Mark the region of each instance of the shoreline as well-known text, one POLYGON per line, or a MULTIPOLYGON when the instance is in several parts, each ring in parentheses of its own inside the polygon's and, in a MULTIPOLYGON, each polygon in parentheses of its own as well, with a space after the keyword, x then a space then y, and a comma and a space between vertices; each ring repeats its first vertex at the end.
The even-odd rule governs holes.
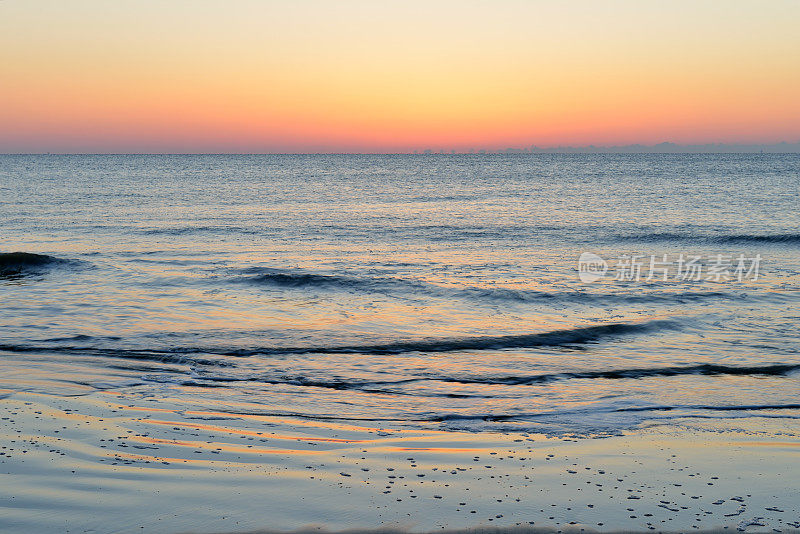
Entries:
POLYGON ((139 392, 96 392, 69 397, 6 391, 0 405, 3 420, 0 474, 3 486, 0 525, 4 532, 387 532, 665 532, 704 531, 791 532, 800 529, 800 433, 800 424, 761 417, 721 421, 687 421, 686 426, 653 426, 619 436, 579 439, 523 433, 475 433, 376 426, 208 411, 181 404, 181 398, 167 394, 159 398, 139 392))

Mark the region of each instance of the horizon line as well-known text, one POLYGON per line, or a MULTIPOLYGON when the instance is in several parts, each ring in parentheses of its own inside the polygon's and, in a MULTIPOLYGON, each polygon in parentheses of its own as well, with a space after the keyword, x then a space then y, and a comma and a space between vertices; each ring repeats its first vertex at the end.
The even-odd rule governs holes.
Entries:
POLYGON ((553 154, 691 154, 705 153, 710 154, 735 154, 754 153, 781 154, 800 153, 800 140, 795 142, 783 141, 772 143, 725 143, 679 144, 672 142, 662 142, 650 145, 639 144, 615 145, 565 145, 546 147, 531 145, 523 147, 453 149, 439 148, 429 148, 392 151, 371 150, 357 151, 328 151, 324 150, 310 151, 121 151, 74 151, 0 152, 3 156, 16 155, 171 155, 522 155, 553 154))

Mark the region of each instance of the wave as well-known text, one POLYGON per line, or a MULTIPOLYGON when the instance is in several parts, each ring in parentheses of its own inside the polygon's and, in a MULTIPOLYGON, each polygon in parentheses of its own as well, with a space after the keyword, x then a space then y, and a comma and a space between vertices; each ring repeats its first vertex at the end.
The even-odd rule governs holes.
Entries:
POLYGON ((540 291, 499 288, 486 289, 482 288, 466 288, 453 291, 454 295, 482 300, 514 301, 524 303, 532 303, 545 301, 568 302, 574 304, 645 304, 664 303, 679 304, 707 299, 734 299, 742 296, 732 293, 717 291, 665 291, 601 293, 591 293, 583 291, 544 292, 540 291))
POLYGON ((617 412, 657 411, 694 410, 723 411, 749 411, 772 410, 796 410, 800 409, 800 403, 792 403, 788 404, 766 404, 744 405, 692 405, 670 406, 654 406, 636 407, 620 408, 613 410, 617 412))
MULTIPOLYGON (((419 391, 404 391, 398 388, 408 384, 424 382, 437 382, 470 385, 524 386, 542 384, 573 379, 633 380, 646 378, 694 375, 706 376, 727 375, 750 376, 784 376, 800 371, 800 364, 776 364, 757 366, 731 366, 715 364, 700 364, 691 366, 578 371, 550 373, 522 376, 504 376, 482 377, 432 375, 428 376, 418 376, 395 380, 370 380, 344 379, 328 380, 284 375, 275 377, 252 375, 238 377, 198 372, 192 374, 191 379, 192 383, 209 382, 254 382, 278 385, 282 384, 305 387, 314 387, 338 390, 354 390, 371 393, 451 397, 484 397, 491 396, 486 394, 442 393, 426 394, 419 391)), ((643 410, 656 409, 664 410, 668 408, 648 408, 643 410)))
POLYGON ((145 228, 140 231, 145 235, 163 235, 174 236, 198 234, 227 234, 232 233, 250 235, 257 235, 269 233, 272 229, 260 231, 257 229, 246 228, 234 226, 187 226, 185 227, 145 228))
POLYGON ((502 288, 486 288, 473 286, 459 287, 449 287, 421 281, 388 277, 363 277, 290 271, 271 268, 251 268, 243 270, 250 276, 235 278, 234 281, 292 289, 325 289, 349 291, 359 291, 384 294, 396 297, 419 295, 445 299, 462 298, 486 303, 497 302, 537 303, 542 302, 567 302, 580 304, 637 303, 657 303, 662 302, 678 304, 706 299, 730 299, 737 298, 736 294, 717 291, 681 291, 645 292, 637 291, 609 293, 591 293, 586 291, 572 290, 551 292, 528 289, 502 288))
POLYGON ((334 275, 281 271, 273 269, 255 268, 244 271, 259 273, 244 279, 244 281, 256 284, 263 284, 284 287, 300 288, 307 287, 334 287, 346 289, 362 286, 370 286, 386 282, 390 279, 374 281, 365 280, 334 275))
POLYGON ((800 244, 800 234, 775 234, 771 235, 753 234, 734 234, 732 235, 720 236, 716 238, 726 243, 766 243, 789 244, 800 244))
MULTIPOLYGON (((363 354, 378 355, 417 352, 446 352, 476 350, 497 350, 521 348, 572 346, 595 342, 608 338, 663 329, 677 328, 677 323, 667 320, 653 320, 648 322, 632 323, 613 323, 530 334, 497 336, 486 336, 390 342, 382 344, 336 345, 328 346, 273 346, 242 348, 184 347, 145 350, 127 349, 108 349, 94 346, 52 345, 0 344, 0 351, 13 352, 60 352, 150 360, 222 365, 227 363, 217 360, 199 360, 190 354, 207 354, 213 356, 225 356, 242 357, 270 355, 329 354, 363 354)), ((55 338, 69 340, 94 339, 89 337, 75 336, 71 338, 55 338)))
POLYGON ((720 417, 771 417, 783 419, 799 419, 800 415, 792 413, 776 415, 763 412, 800 410, 800 404, 762 404, 758 405, 687 405, 627 407, 617 407, 606 405, 564 410, 516 413, 412 413, 367 417, 354 414, 330 413, 312 413, 284 410, 242 410, 219 407, 216 411, 233 416, 248 415, 252 416, 294 418, 307 420, 334 421, 408 422, 456 424, 451 429, 465 431, 477 431, 484 430, 503 431, 503 427, 476 427, 475 423, 483 422, 496 423, 536 423, 537 427, 523 428, 516 426, 516 430, 534 431, 552 435, 569 435, 573 437, 595 437, 617 435, 624 429, 634 428, 647 421, 671 420, 687 418, 708 418, 700 412, 725 412, 730 415, 713 416, 714 420, 720 417), (664 411, 678 412, 666 418, 646 413, 664 411), (597 424, 597 415, 603 416, 603 423, 597 424), (630 415, 637 412, 643 415, 631 419, 630 415), (459 423, 468 423, 461 427, 459 423), (613 415, 618 414, 623 420, 613 415))
POLYGON ((64 265, 74 263, 78 263, 76 261, 63 259, 48 255, 25 252, 0 253, 0 277, 11 278, 22 276, 29 274, 39 274, 56 265, 64 265))
POLYGON ((221 353, 233 356, 250 356, 264 354, 304 354, 313 353, 336 354, 397 354, 413 352, 446 352, 476 350, 497 350, 521 348, 534 348, 544 346, 565 346, 595 342, 605 338, 677 327, 675 321, 663 320, 654 320, 649 322, 633 323, 615 323, 530 334, 495 336, 485 336, 408 341, 402 341, 380 344, 371 344, 307 347, 271 347, 240 349, 221 353))
POLYGON ((541 412, 506 414, 439 414, 421 419, 423 421, 437 422, 458 421, 503 421, 526 420, 541 418, 565 417, 571 415, 582 415, 594 413, 615 413, 661 411, 724 411, 728 412, 739 411, 793 410, 800 410, 800 404, 766 404, 762 405, 689 405, 628 407, 616 408, 612 407, 594 408, 549 412, 545 411, 541 412))
POLYGON ((448 380, 452 382, 499 385, 525 385, 538 384, 568 379, 638 379, 654 377, 670 377, 688 375, 702 375, 706 376, 723 375, 741 375, 784 376, 796 371, 800 370, 800 364, 777 364, 758 366, 732 366, 716 364, 697 364, 699 365, 673 367, 580 371, 524 376, 513 376, 489 378, 452 378, 448 380))
POLYGON ((208 350, 199 348, 160 350, 162 349, 145 350, 104 348, 92 346, 56 345, 0 344, 0 351, 15 353, 54 353, 117 358, 179 364, 228 367, 233 366, 232 362, 219 359, 196 357, 191 354, 208 353, 208 350))
POLYGON ((789 245, 800 244, 800 234, 792 233, 770 234, 707 234, 685 233, 661 232, 659 233, 629 234, 616 236, 616 240, 625 241, 639 241, 650 242, 675 241, 684 242, 688 241, 715 244, 785 244, 789 245))

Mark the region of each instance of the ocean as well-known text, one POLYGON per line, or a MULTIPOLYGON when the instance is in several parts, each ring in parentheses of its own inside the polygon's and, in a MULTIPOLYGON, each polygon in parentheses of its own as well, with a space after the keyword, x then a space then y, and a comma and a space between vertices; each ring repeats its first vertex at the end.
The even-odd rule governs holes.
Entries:
POLYGON ((0 261, 0 356, 3 390, 66 397, 119 392, 151 399, 170 398, 187 409, 311 420, 324 424, 378 420, 387 428, 479 432, 515 431, 584 438, 614 435, 652 426, 698 424, 734 428, 739 417, 791 420, 800 417, 800 209, 800 154, 560 154, 415 155, 0 155, 2 238, 0 261), (604 276, 583 281, 578 258, 593 253, 608 265, 604 276))

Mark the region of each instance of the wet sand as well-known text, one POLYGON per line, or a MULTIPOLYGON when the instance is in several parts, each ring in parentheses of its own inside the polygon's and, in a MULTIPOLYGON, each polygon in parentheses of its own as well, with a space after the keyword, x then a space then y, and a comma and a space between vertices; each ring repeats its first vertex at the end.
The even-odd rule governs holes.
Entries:
POLYGON ((521 433, 466 433, 403 429, 388 422, 341 422, 247 415, 247 406, 229 406, 236 414, 189 408, 175 399, 116 392, 81 394, 77 385, 75 396, 0 392, 1 441, 0 460, 1 499, 0 530, 9 532, 239 532, 377 530, 421 532, 474 529, 622 531, 709 531, 788 532, 800 529, 800 424, 792 428, 764 417, 735 419, 736 429, 687 421, 685 426, 653 426, 632 434, 598 439, 577 439, 521 433))

